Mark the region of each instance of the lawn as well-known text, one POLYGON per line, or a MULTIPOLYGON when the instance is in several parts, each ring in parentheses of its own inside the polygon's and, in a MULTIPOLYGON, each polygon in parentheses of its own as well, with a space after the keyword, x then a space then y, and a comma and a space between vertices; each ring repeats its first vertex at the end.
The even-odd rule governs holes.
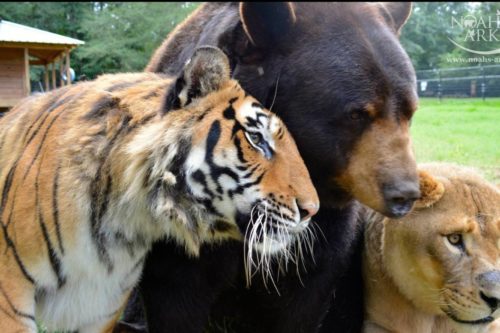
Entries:
POLYGON ((413 119, 411 130, 416 156, 418 162, 439 161, 445 161, 474 166, 483 169, 490 180, 500 183, 500 98, 483 100, 479 99, 443 99, 440 103, 439 99, 421 99, 419 108, 413 119))

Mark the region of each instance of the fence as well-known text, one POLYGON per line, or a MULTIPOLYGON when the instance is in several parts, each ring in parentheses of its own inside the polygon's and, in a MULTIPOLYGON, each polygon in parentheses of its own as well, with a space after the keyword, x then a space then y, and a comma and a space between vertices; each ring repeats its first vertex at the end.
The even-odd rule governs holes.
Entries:
POLYGON ((439 98, 450 97, 477 97, 481 98, 492 97, 500 97, 500 65, 486 65, 482 66, 451 68, 447 68, 427 70, 421 70, 416 72, 417 76, 418 93, 420 97, 435 97, 439 98))

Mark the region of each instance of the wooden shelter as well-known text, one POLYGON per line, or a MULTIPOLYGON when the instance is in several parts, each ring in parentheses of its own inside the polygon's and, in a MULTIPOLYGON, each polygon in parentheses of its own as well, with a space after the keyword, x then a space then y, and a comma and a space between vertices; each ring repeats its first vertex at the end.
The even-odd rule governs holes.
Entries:
POLYGON ((72 49, 84 43, 83 41, 18 24, 0 19, 0 109, 13 107, 21 99, 30 94, 30 66, 35 65, 44 66, 44 90, 48 91, 57 87, 59 81, 59 85, 71 84, 70 65, 70 53, 72 49), (65 82, 57 79, 56 73, 63 74, 68 78, 65 82))

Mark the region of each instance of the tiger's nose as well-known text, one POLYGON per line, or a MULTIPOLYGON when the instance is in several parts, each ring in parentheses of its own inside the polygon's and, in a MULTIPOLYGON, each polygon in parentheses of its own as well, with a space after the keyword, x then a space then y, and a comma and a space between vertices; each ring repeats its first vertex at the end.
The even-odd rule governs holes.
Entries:
POLYGON ((308 202, 310 203, 301 204, 303 203, 298 203, 299 210, 300 216, 300 221, 303 222, 308 220, 313 216, 319 211, 319 203, 314 203, 308 202))

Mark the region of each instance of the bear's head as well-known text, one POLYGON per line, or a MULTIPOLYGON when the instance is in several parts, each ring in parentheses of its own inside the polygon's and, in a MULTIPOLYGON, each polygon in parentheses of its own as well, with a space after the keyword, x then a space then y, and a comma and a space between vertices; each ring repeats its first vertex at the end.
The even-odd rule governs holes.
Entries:
POLYGON ((286 2, 260 3, 205 3, 176 29, 158 50, 146 70, 175 74, 197 45, 216 45, 229 55, 233 75, 247 91, 282 118, 294 137, 320 196, 322 207, 341 207, 353 198, 388 216, 400 217, 408 212, 419 195, 418 180, 409 132, 410 120, 417 107, 416 78, 410 60, 398 41, 398 36, 411 11, 411 3, 290 3, 286 2))

